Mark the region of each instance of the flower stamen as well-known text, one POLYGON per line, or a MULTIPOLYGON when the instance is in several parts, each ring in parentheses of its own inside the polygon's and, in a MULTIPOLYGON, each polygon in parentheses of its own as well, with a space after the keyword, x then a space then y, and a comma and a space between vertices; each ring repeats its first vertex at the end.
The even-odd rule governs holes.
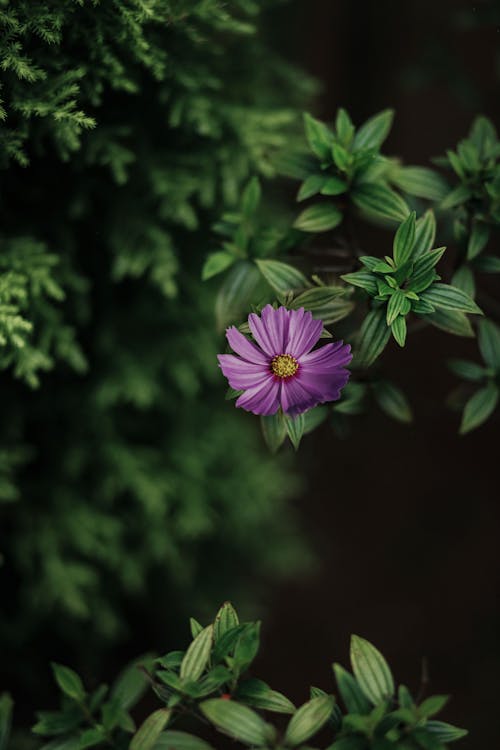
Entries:
POLYGON ((271 371, 276 376, 283 379, 289 378, 296 374, 299 367, 299 364, 296 358, 288 354, 275 355, 271 361, 271 371))

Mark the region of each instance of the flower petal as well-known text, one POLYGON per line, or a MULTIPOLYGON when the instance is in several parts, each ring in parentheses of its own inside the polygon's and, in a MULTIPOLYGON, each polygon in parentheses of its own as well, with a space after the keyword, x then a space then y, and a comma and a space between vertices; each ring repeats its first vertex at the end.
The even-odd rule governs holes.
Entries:
POLYGON ((218 355, 219 364, 224 375, 227 379, 231 387, 237 390, 242 390, 259 385, 265 380, 271 376, 266 362, 264 365, 247 362, 234 355, 228 354, 218 355))
POLYGON ((300 383, 298 378, 294 377, 282 382, 281 397, 281 404, 283 411, 291 416, 295 416, 306 411, 319 403, 319 394, 314 392, 312 393, 308 390, 300 383))
POLYGON ((347 383, 350 376, 350 372, 344 368, 340 368, 335 371, 328 373, 305 372, 302 368, 296 379, 304 389, 310 393, 315 395, 317 399, 316 403, 322 403, 339 400, 341 394, 341 390, 347 383))
POLYGON ((286 349, 286 353, 298 358, 310 351, 320 338, 323 328, 323 324, 321 320, 314 320, 310 312, 302 309, 289 311, 289 335, 286 349))
POLYGON ((266 305, 261 312, 261 318, 266 328, 274 350, 278 354, 285 353, 285 349, 288 339, 289 318, 290 313, 283 305, 276 310, 270 305, 266 305))
MULTIPOLYGON (((276 355, 284 353, 282 331, 285 324, 283 314, 276 310, 270 305, 266 305, 261 312, 261 317, 253 313, 248 316, 248 322, 253 336, 259 345, 271 358, 276 355)), ((286 308, 280 308, 287 313, 286 308)))
POLYGON ((328 372, 335 368, 339 368, 348 364, 352 358, 351 349, 350 345, 344 345, 342 341, 334 343, 330 343, 323 346, 302 356, 300 360, 300 366, 303 371, 312 372, 328 372))
POLYGON ((280 390, 281 383, 273 378, 269 374, 266 381, 245 391, 237 400, 235 405, 257 415, 267 416, 276 413, 279 407, 279 402, 278 398, 280 390))
POLYGON ((264 364, 268 364, 268 357, 256 346, 251 342, 233 325, 226 330, 226 338, 231 348, 244 359, 250 362, 264 364))

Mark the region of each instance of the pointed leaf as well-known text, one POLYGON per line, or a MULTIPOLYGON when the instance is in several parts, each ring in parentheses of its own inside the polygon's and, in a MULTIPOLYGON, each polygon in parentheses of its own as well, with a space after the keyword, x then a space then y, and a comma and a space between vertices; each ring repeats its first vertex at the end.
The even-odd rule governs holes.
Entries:
POLYGON ((479 324, 478 343, 481 354, 485 363, 496 371, 500 370, 500 329, 493 321, 486 319, 482 319, 479 324))
POLYGON ((410 423, 412 420, 412 413, 410 405, 404 393, 397 387, 393 384, 387 381, 381 380, 374 384, 374 393, 378 404, 383 411, 391 417, 403 423, 410 423))
POLYGON ((216 644, 226 632, 238 626, 239 622, 237 613, 233 606, 230 602, 225 602, 219 610, 214 621, 214 640, 216 644))
POLYGON ((276 453, 286 438, 287 432, 285 421, 282 412, 278 411, 276 414, 268 416, 261 416, 260 420, 262 432, 266 443, 269 449, 272 453, 276 453))
POLYGON ((358 349, 356 353, 356 365, 362 367, 368 367, 375 361, 384 349, 390 337, 390 329, 387 327, 385 310, 382 307, 369 312, 365 319, 361 328, 358 349))
POLYGON ((348 712, 364 715, 368 714, 371 710, 371 705, 353 676, 339 664, 334 664, 333 668, 339 692, 346 707, 348 712))
POLYGON ((386 139, 390 131, 394 117, 394 110, 387 109, 369 118, 358 130, 354 139, 354 150, 373 148, 378 149, 386 139))
POLYGON ((434 245, 436 230, 436 222, 434 214, 432 210, 428 210, 425 214, 416 221, 415 243, 413 249, 413 257, 417 258, 424 253, 431 250, 434 245))
POLYGON ((309 285, 307 278, 296 268, 288 264, 278 261, 257 259, 256 263, 262 275, 273 289, 280 294, 285 294, 288 292, 303 289, 309 285))
POLYGON ((438 282, 434 284, 423 292, 420 296, 438 308, 457 311, 472 314, 482 314, 482 312, 475 302, 465 293, 456 287, 438 282))
POLYGON ((144 721, 130 741, 130 750, 151 750, 168 722, 171 714, 170 710, 166 708, 162 708, 157 710, 144 721))
POLYGON ((366 697, 375 705, 390 699, 394 694, 394 681, 389 667, 384 657, 370 642, 358 636, 353 635, 351 639, 351 662, 355 677, 366 697))
POLYGON ((415 242, 416 224, 416 213, 413 211, 399 227, 395 235, 393 246, 393 256, 396 264, 399 268, 410 259, 412 254, 412 250, 415 242))
POLYGON ((352 198, 357 207, 368 214, 397 221, 402 221, 409 215, 409 208, 403 199, 394 191, 382 184, 362 183, 355 186, 352 191, 352 198))
POLYGON ((258 714, 246 706, 232 700, 216 699, 211 699, 201 703, 199 708, 209 721, 225 734, 251 746, 260 747, 266 747, 274 735, 274 728, 265 722, 258 714))
POLYGON ((326 203, 321 203, 306 208, 296 219, 293 226, 301 231, 314 233, 328 231, 338 226, 342 220, 342 213, 337 207, 332 204, 326 203))
POLYGON ((284 741, 285 745, 289 747, 295 747, 301 745, 320 730, 332 714, 334 706, 334 697, 326 695, 317 697, 312 699, 300 707, 292 717, 286 729, 284 741))
POLYGON ((198 680, 208 663, 213 641, 213 625, 209 625, 202 630, 191 643, 185 654, 180 667, 180 679, 194 681, 198 680))
POLYGON ((471 260, 480 254, 485 247, 488 241, 490 233, 490 229, 487 224, 480 222, 474 222, 469 239, 467 249, 467 259, 471 260))
POLYGON ((460 430, 460 434, 466 434, 484 423, 491 415, 497 406, 499 394, 498 386, 491 381, 488 385, 476 392, 465 405, 460 430))

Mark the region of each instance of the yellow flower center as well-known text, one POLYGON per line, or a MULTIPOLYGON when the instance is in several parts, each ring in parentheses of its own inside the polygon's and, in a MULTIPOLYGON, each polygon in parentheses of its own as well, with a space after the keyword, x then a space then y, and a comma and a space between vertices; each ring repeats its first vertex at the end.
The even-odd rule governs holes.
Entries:
POLYGON ((288 378, 292 376, 297 372, 299 365, 297 360, 292 356, 288 354, 281 354, 274 357, 271 362, 271 370, 273 374, 280 378, 288 378))

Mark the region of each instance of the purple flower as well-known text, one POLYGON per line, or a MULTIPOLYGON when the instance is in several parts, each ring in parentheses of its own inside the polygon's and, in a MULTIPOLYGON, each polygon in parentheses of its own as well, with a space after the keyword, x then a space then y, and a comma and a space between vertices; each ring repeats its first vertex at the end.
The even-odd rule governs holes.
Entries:
POLYGON ((351 360, 350 347, 342 342, 330 343, 312 351, 322 334, 323 326, 321 320, 314 320, 311 313, 304 310, 288 310, 283 306, 276 309, 268 305, 261 311, 261 316, 250 314, 248 320, 251 333, 256 343, 252 343, 234 326, 227 329, 226 336, 230 346, 238 356, 231 354, 218 355, 219 365, 232 388, 244 391, 236 401, 236 406, 259 415, 273 415, 281 407, 286 414, 294 416, 304 412, 320 403, 337 400, 350 375, 345 367, 351 360))

